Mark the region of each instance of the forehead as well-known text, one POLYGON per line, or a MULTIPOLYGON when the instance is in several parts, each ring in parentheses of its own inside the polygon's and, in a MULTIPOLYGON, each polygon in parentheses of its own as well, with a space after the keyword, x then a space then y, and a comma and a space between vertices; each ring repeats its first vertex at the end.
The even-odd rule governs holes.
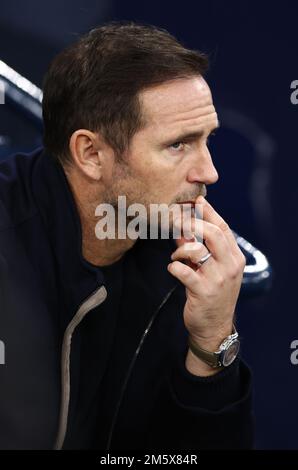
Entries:
POLYGON ((215 108, 213 104, 212 95, 209 87, 205 80, 201 77, 193 77, 183 79, 173 80, 146 90, 140 94, 140 100, 144 117, 145 117, 146 127, 158 133, 166 132, 185 131, 189 132, 201 130, 211 127, 216 127, 218 123, 215 108))

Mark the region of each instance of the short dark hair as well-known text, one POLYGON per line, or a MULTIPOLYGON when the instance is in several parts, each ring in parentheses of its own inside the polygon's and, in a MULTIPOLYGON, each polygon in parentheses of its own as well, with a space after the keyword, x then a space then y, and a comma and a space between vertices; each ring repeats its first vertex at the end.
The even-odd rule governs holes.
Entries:
POLYGON ((63 163, 70 162, 69 140, 73 132, 81 127, 96 132, 100 132, 107 143, 120 155, 126 150, 134 133, 143 126, 141 107, 137 95, 143 90, 170 80, 198 75, 203 76, 208 67, 208 60, 205 54, 184 47, 168 31, 152 26, 132 23, 112 22, 94 29, 64 50, 53 60, 45 76, 44 83, 43 109, 44 131, 44 144, 49 152, 63 163))

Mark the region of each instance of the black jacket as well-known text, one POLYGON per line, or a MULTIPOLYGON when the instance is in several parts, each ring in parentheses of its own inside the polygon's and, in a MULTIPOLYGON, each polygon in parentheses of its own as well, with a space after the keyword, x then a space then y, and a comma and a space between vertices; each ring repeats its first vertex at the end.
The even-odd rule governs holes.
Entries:
POLYGON ((167 449, 180 450, 215 448, 252 448, 251 388, 250 371, 240 359, 213 377, 201 378, 188 373, 184 363, 187 351, 187 333, 183 321, 183 309, 185 302, 185 289, 166 269, 175 248, 172 240, 139 240, 121 261, 107 268, 101 269, 85 261, 81 253, 81 231, 79 219, 69 186, 61 167, 42 148, 29 155, 21 154, 13 156, 0 163, 0 339, 5 355, 0 366, 0 449, 40 449, 163 450, 167 449))

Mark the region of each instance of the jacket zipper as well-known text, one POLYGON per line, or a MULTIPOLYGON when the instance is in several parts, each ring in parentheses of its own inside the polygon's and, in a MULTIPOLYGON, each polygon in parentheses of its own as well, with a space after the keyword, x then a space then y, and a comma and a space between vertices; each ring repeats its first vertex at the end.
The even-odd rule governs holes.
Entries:
POLYGON ((107 292, 104 286, 102 286, 95 291, 81 304, 73 318, 67 327, 64 334, 62 347, 61 362, 61 400, 59 422, 58 431, 54 448, 54 450, 61 450, 65 439, 67 429, 70 397, 70 357, 72 336, 77 326, 89 312, 102 303, 107 298, 107 292))
POLYGON ((107 441, 107 445, 105 451, 109 452, 111 448, 112 439, 118 416, 122 401, 133 369, 138 356, 145 340, 153 324, 161 309, 166 303, 176 288, 177 288, 178 284, 176 284, 165 296, 162 301, 156 309, 153 314, 143 334, 136 350, 128 368, 128 370, 122 385, 119 397, 112 420, 110 430, 107 441))

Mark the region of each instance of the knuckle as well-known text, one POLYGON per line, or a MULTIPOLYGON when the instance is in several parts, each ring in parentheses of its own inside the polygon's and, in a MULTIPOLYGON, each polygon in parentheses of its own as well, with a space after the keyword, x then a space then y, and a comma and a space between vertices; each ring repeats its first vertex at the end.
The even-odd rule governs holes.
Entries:
POLYGON ((227 222, 223 220, 220 225, 220 229, 224 232, 226 232, 230 230, 230 228, 227 222))
POLYGON ((222 288, 224 286, 225 282, 225 277, 221 275, 220 274, 217 278, 216 284, 217 288, 222 288))
POLYGON ((235 267, 231 270, 230 277, 233 281, 234 280, 238 278, 240 274, 240 271, 238 267, 235 267))
POLYGON ((246 258, 243 254, 241 260, 241 267, 243 271, 245 267, 246 266, 246 262, 247 262, 246 258))
POLYGON ((189 269, 185 266, 183 266, 182 274, 186 280, 191 279, 192 275, 192 273, 190 269, 189 269))
POLYGON ((243 269, 244 269, 246 265, 246 261, 247 261, 245 256, 240 249, 238 260, 240 269, 243 271, 243 269))
POLYGON ((195 252, 194 251, 191 261, 193 261, 194 263, 198 263, 205 255, 207 255, 208 251, 207 253, 205 249, 204 251, 203 249, 195 252))
POLYGON ((215 290, 210 288, 205 288, 204 292, 204 296, 208 301, 209 299, 209 301, 213 299, 215 295, 215 290))
POLYGON ((217 237, 221 237, 223 235, 221 230, 218 226, 211 224, 210 225, 210 231, 213 235, 217 237))
POLYGON ((233 280, 237 279, 243 271, 242 264, 242 263, 239 264, 238 260, 234 259, 234 260, 233 264, 232 262, 230 268, 229 277, 233 280))

